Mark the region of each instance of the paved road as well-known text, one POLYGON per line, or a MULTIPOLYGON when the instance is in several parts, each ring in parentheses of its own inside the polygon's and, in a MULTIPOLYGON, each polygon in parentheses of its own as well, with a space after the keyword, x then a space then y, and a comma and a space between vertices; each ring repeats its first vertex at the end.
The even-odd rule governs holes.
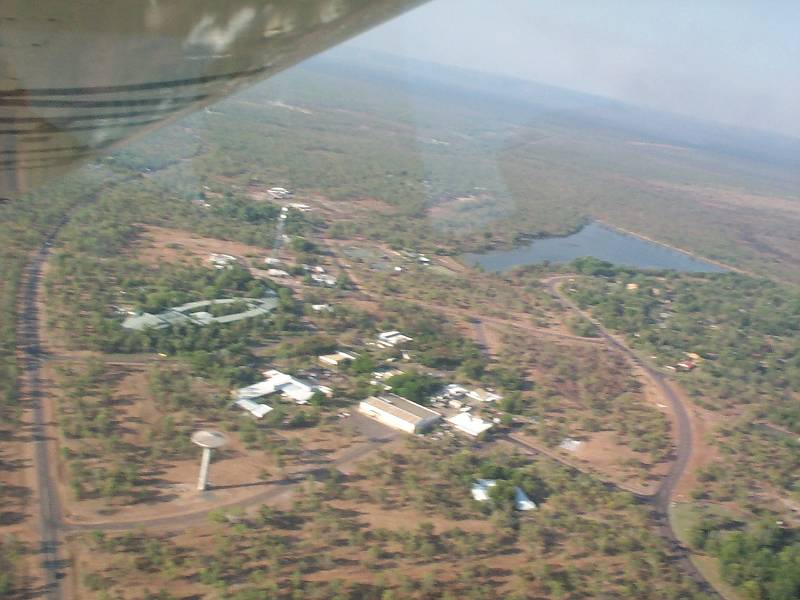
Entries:
POLYGON ((575 277, 574 276, 555 276, 544 280, 552 296, 568 308, 576 312, 593 323, 604 340, 612 347, 625 354, 635 364, 643 370, 669 402, 676 420, 677 434, 675 457, 669 471, 662 479, 655 494, 647 499, 653 506, 661 534, 680 555, 686 571, 705 588, 706 592, 715 597, 722 598, 713 587, 689 560, 687 549, 683 547, 671 525, 669 517, 669 509, 672 497, 676 487, 685 471, 694 449, 693 444, 691 422, 688 409, 681 399, 668 384, 664 376, 642 361, 634 351, 615 337, 596 319, 581 309, 560 291, 560 284, 575 277))
POLYGON ((40 549, 43 562, 44 580, 43 596, 51 600, 62 600, 63 592, 60 584, 59 559, 59 526, 61 515, 57 491, 51 478, 44 427, 40 371, 42 360, 39 332, 39 320, 37 302, 38 292, 43 266, 48 256, 50 245, 56 234, 54 232, 47 238, 26 269, 22 297, 22 312, 18 324, 18 346, 23 354, 23 369, 33 414, 32 428, 39 502, 40 549))
POLYGON ((685 470, 693 451, 693 444, 690 417, 686 406, 661 374, 642 361, 634 351, 615 337, 596 319, 581 309, 560 291, 559 284, 563 281, 574 278, 570 276, 557 276, 545 280, 549 290, 562 304, 576 312, 593 323, 598 330, 601 336, 609 345, 623 353, 635 364, 643 370, 656 386, 661 394, 669 401, 676 420, 677 429, 676 452, 675 458, 668 473, 661 481, 657 491, 653 497, 653 503, 666 515, 674 491, 685 470))

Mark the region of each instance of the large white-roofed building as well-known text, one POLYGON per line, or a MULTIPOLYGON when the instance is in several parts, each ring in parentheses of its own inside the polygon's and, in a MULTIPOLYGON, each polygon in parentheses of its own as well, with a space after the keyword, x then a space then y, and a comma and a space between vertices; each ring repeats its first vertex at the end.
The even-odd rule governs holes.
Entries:
POLYGON ((409 433, 421 433, 433 427, 441 418, 440 414, 430 409, 393 394, 386 394, 381 396, 372 396, 362 401, 359 405, 360 412, 390 427, 409 433))

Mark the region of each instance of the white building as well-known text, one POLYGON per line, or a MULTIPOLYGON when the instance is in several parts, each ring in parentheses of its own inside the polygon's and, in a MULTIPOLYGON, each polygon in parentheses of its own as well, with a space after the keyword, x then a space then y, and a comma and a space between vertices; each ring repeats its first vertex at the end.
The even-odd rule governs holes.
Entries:
POLYGON ((490 500, 489 489, 496 486, 496 481, 492 480, 478 479, 473 485, 471 489, 472 498, 479 502, 485 502, 490 500))
POLYGON ((457 384, 448 384, 444 390, 444 396, 449 398, 453 398, 457 399, 462 398, 467 395, 468 391, 466 388, 457 384))
POLYGON ((515 486, 515 507, 517 510, 524 511, 535 510, 537 506, 525 493, 521 488, 515 486))
POLYGON ((492 392, 486 390, 482 388, 477 388, 466 393, 468 397, 481 402, 492 402, 503 399, 502 396, 492 392))
POLYGON ((460 412, 446 420, 459 430, 471 436, 475 437, 487 431, 493 427, 493 423, 484 420, 467 412, 460 412))
POLYGON ((236 401, 243 400, 252 400, 275 393, 279 393, 299 404, 306 404, 316 391, 320 389, 319 386, 315 386, 276 370, 268 370, 263 373, 265 380, 244 388, 239 389, 233 392, 236 401))
POLYGON ((277 199, 283 199, 288 198, 292 196, 292 192, 286 188, 280 187, 273 187, 269 189, 268 188, 267 192, 272 198, 277 199))
POLYGON ((333 312, 333 309, 331 305, 327 304, 313 304, 311 309, 315 312, 333 312))
POLYGON ((373 379, 378 381, 382 381, 390 378, 394 376, 404 374, 404 371, 395 367, 383 366, 374 371, 372 374, 373 379))
POLYGON ((346 361, 355 360, 356 356, 355 354, 350 353, 342 351, 337 351, 336 353, 325 355, 320 355, 318 358, 320 362, 324 364, 333 366, 337 366, 346 361))
POLYGON ((337 281, 336 278, 328 274, 312 273, 311 278, 314 282, 330 287, 334 287, 337 281))
POLYGON ((255 417, 260 419, 273 410, 271 406, 254 402, 255 401, 243 398, 235 401, 234 404, 247 411, 255 417))
POLYGON ((430 409, 395 395, 385 395, 380 397, 372 396, 358 404, 360 412, 390 427, 409 433, 420 433, 429 429, 437 423, 441 418, 440 414, 430 409))
POLYGON ((583 442, 582 441, 567 437, 559 444, 559 448, 572 452, 575 452, 579 449, 583 442))
POLYGON ((407 342, 413 341, 413 338, 404 335, 398 331, 386 331, 378 334, 377 341, 378 346, 386 348, 401 345, 407 342))
POLYGON ((279 269, 273 268, 267 269, 267 275, 272 277, 285 278, 290 278, 291 276, 287 271, 279 269))

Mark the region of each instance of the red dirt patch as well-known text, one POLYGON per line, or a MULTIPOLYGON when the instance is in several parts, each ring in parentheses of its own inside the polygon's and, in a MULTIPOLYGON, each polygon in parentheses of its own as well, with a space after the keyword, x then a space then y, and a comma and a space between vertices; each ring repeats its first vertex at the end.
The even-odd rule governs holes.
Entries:
POLYGON ((215 253, 228 254, 234 256, 245 264, 249 264, 250 259, 263 257, 269 252, 265 249, 233 241, 204 237, 194 233, 177 229, 172 229, 149 225, 140 225, 141 233, 133 249, 138 258, 147 264, 156 265, 164 262, 186 264, 194 264, 198 262, 209 266, 208 259, 210 254, 215 253))

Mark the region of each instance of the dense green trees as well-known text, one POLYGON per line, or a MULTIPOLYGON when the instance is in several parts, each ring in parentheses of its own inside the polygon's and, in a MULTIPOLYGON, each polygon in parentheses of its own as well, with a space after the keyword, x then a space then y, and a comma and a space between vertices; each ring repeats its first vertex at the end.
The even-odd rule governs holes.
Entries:
POLYGON ((280 216, 280 208, 274 204, 267 202, 255 202, 231 195, 228 195, 219 200, 215 200, 212 206, 214 214, 218 215, 225 219, 244 222, 254 224, 272 223, 280 216))
POLYGON ((384 310, 390 317, 382 326, 386 328, 397 329, 414 338, 413 352, 416 360, 424 366, 441 369, 454 370, 466 361, 484 360, 476 344, 462 335, 445 319, 432 310, 422 310, 415 304, 393 300, 384 303, 384 310))
MULTIPOLYGON (((734 502, 758 516, 765 498, 797 496, 797 474, 800 467, 800 396, 800 294, 795 288, 737 274, 703 275, 666 274, 660 277, 622 270, 608 278, 577 281, 573 295, 582 307, 591 309, 606 325, 627 335, 629 343, 665 366, 692 359, 696 366, 692 372, 678 375, 682 384, 698 402, 732 416, 713 435, 723 461, 708 466, 701 474, 693 497, 718 502, 734 502)), ((717 557, 723 578, 740 588, 747 598, 769 600, 796 598, 800 595, 800 543, 795 532, 766 521, 740 530, 738 524, 706 518, 691 533, 693 545, 717 557)))
POLYGON ((395 375, 387 379, 386 383, 391 387, 393 392, 411 401, 423 404, 429 404, 431 396, 442 388, 442 383, 440 379, 426 374, 411 370, 405 373, 395 375))
POLYGON ((56 185, 46 186, 36 192, 14 200, 0 199, 0 427, 15 421, 18 416, 19 405, 16 356, 18 305, 20 285, 25 267, 45 240, 46 236, 57 229, 71 209, 80 202, 90 202, 103 185, 111 185, 114 181, 113 176, 104 170, 94 170, 65 178, 56 185))
POLYGON ((697 370, 681 383, 711 407, 722 408, 750 404, 758 406, 759 414, 777 424, 800 433, 800 405, 795 392, 800 389, 800 293, 795 288, 736 274, 712 275, 668 275, 662 278, 621 270, 614 278, 586 280, 576 283, 575 298, 582 307, 589 308, 609 327, 627 334, 630 343, 644 354, 657 356, 660 365, 676 363, 687 358, 687 353, 698 353, 703 359, 697 370), (627 289, 626 283, 637 283, 637 289, 627 289))
POLYGON ((743 528, 738 522, 706 516, 695 525, 691 532, 691 540, 694 547, 719 558, 722 577, 729 583, 739 588, 746 598, 754 600, 796 600, 800 595, 800 533, 780 527, 773 519, 765 519, 743 528))

